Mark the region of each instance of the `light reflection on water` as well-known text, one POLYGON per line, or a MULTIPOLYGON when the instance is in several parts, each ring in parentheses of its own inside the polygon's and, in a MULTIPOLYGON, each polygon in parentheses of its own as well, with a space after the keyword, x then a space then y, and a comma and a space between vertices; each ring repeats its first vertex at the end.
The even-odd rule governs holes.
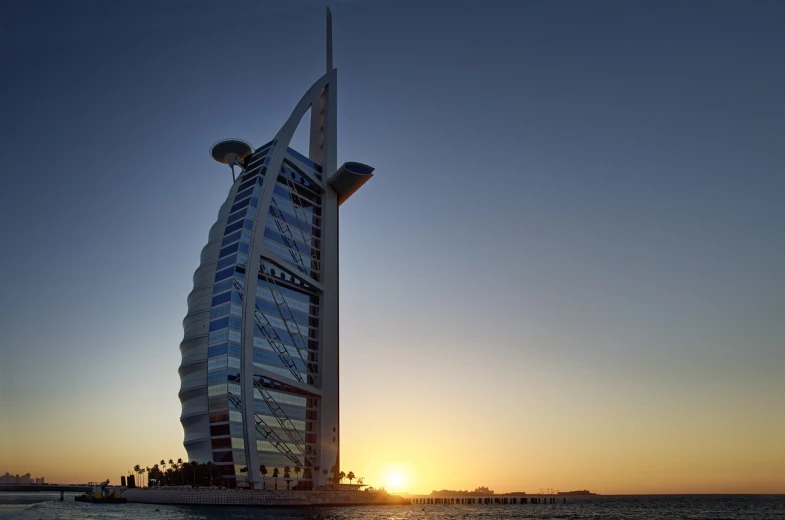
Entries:
MULTIPOLYGON (((693 520, 770 520, 785 519, 785 496, 714 495, 710 496, 664 496, 582 497, 568 498, 568 504, 489 505, 485 506, 438 505, 380 506, 301 509, 238 507, 173 506, 142 504, 128 504, 116 505, 86 504, 73 501, 73 495, 67 496, 65 502, 51 501, 53 497, 37 497, 49 501, 33 504, 11 504, 15 498, 0 494, 0 518, 26 520, 70 520, 93 519, 142 520, 152 519, 165 520, 268 520, 363 520, 466 519, 509 519, 518 518, 544 520, 563 519, 622 520, 651 520, 665 518, 683 518, 693 520)), ((15 494, 20 500, 36 500, 28 494, 15 494)))

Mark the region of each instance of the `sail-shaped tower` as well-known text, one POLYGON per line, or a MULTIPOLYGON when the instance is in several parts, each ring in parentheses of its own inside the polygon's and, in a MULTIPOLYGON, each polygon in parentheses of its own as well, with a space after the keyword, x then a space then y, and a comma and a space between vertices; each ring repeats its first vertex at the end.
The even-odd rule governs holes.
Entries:
POLYGON ((193 279, 181 346, 180 393, 185 446, 190 460, 211 462, 229 486, 271 487, 273 470, 289 466, 299 489, 312 489, 323 482, 315 470, 339 468, 339 324, 338 243, 339 206, 372 176, 373 168, 353 161, 337 167, 337 72, 332 63, 331 14, 327 12, 327 72, 310 87, 272 141, 255 149, 243 141, 229 140, 216 143, 211 151, 214 158, 233 167, 233 183, 213 225, 193 279), (289 146, 296 129, 310 108, 310 144, 307 157, 289 146), (260 473, 263 465, 267 471, 267 479, 260 473))

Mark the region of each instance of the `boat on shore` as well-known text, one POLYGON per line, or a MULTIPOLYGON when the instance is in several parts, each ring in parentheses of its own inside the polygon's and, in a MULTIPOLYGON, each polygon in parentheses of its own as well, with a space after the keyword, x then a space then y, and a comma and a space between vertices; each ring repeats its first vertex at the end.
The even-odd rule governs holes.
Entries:
POLYGON ((126 503, 127 499, 123 497, 118 497, 111 495, 96 497, 92 494, 84 494, 73 497, 75 501, 93 503, 126 503))
POLYGON ((108 487, 109 479, 99 484, 93 486, 92 492, 73 497, 75 501, 91 503, 126 503, 127 499, 121 496, 121 488, 114 487, 110 488, 108 487))

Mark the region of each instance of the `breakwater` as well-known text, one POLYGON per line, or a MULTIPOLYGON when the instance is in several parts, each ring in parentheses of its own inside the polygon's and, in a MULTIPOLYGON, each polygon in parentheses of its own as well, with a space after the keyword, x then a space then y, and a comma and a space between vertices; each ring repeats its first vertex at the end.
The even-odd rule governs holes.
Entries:
POLYGON ((130 502, 156 504, 200 505, 290 507, 341 506, 385 505, 408 505, 410 501, 402 497, 382 492, 361 491, 284 491, 233 489, 182 488, 178 489, 150 489, 128 488, 121 494, 130 502))
POLYGON ((559 496, 511 496, 507 496, 451 497, 412 497, 409 499, 411 504, 436 505, 489 505, 493 504, 502 505, 531 504, 549 504, 566 503, 566 498, 559 496))

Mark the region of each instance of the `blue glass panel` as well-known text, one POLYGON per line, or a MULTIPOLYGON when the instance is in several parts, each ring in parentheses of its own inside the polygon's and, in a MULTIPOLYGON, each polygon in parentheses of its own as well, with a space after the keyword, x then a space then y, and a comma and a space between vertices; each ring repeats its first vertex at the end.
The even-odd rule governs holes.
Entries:
MULTIPOLYGON (((286 403, 278 403, 281 408, 290 419, 306 420, 306 408, 286 403)), ((254 411, 257 413, 267 415, 273 415, 267 405, 262 401, 258 400, 254 400, 254 411)))
POLYGON ((321 172, 322 170, 321 166, 314 162, 295 150, 291 148, 287 148, 287 152, 295 158, 306 165, 317 171, 321 172))
POLYGON ((219 258, 221 258, 237 251, 239 247, 240 246, 236 243, 225 247, 220 250, 219 254, 219 258))
POLYGON ((208 384, 215 384, 222 383, 227 381, 227 371, 225 370, 218 371, 212 372, 208 374, 208 384))
POLYGON ((236 263, 237 256, 236 254, 229 257, 225 258, 218 262, 217 267, 217 269, 221 269, 227 267, 236 263))
POLYGON ((296 343, 287 331, 276 327, 271 327, 267 325, 261 327, 256 323, 256 328, 264 331, 260 333, 265 337, 273 337, 277 336, 283 343, 301 348, 307 348, 307 338, 298 339, 296 343))
MULTIPOLYGON (((260 311, 271 316, 279 316, 279 311, 276 305, 270 301, 257 298, 256 300, 256 304, 260 311)), ((293 317, 298 324, 307 327, 309 326, 309 316, 305 313, 296 310, 290 309, 293 317)))
MULTIPOLYGON (((309 190, 301 189, 296 192, 298 197, 305 202, 309 202, 317 205, 321 205, 321 196, 315 193, 311 193, 309 190)), ((278 182, 275 187, 274 193, 285 200, 291 201, 290 190, 288 187, 278 182)), ((300 175, 295 172, 291 172, 295 174, 297 179, 303 179, 300 175)), ((294 201, 298 201, 296 197, 294 201)))
MULTIPOLYGON (((225 317, 211 322, 209 329, 212 333, 212 331, 219 330, 227 327, 229 323, 229 317, 225 317)), ((215 298, 221 298, 220 297, 215 298)))
POLYGON ((229 315, 230 311, 230 305, 226 304, 218 307, 213 308, 211 311, 210 318, 213 319, 229 315))
POLYGON ((253 192, 254 186, 252 185, 242 191, 238 190, 238 191, 235 197, 235 201, 238 201, 243 199, 248 196, 253 192))
POLYGON ((243 200, 234 204, 230 210, 230 213, 233 213, 249 205, 251 198, 247 198, 243 200))
POLYGON ((282 286, 278 288, 283 294, 285 298, 294 298, 302 302, 306 303, 310 303, 312 298, 310 295, 282 286))
POLYGON ((244 433, 244 428, 242 423, 236 423, 232 422, 234 423, 230 423, 230 429, 232 436, 237 437, 243 437, 244 433))
POLYGON ((240 318, 236 317, 230 317, 229 320, 229 327, 235 329, 241 329, 242 321, 240 318))
POLYGON ((252 197, 251 200, 250 205, 253 207, 257 207, 258 205, 258 200, 256 197, 252 197))
POLYGON ((226 226, 225 231, 225 235, 227 235, 241 229, 243 227, 243 223, 241 222, 237 222, 226 226))
POLYGON ((252 187, 257 183, 258 179, 253 179, 242 183, 238 189, 238 192, 240 192, 248 188, 248 187, 252 187))
MULTIPOLYGON (((277 354, 269 351, 258 349, 254 349, 253 357, 255 362, 261 363, 278 367, 286 367, 286 365, 277 354)), ((305 364, 299 358, 292 358, 292 359, 298 371, 306 372, 305 364)))
POLYGON ((277 316, 279 312, 277 306, 273 303, 269 301, 259 298, 256 299, 256 304, 260 311, 264 313, 272 315, 277 316))
POLYGON ((230 343, 228 346, 228 354, 232 356, 239 357, 240 355, 240 344, 230 343))
POLYGON ((274 188, 274 193, 275 193, 282 197, 286 200, 289 200, 290 194, 289 190, 285 187, 279 183, 276 183, 275 187, 274 188))
POLYGON ((239 251, 242 253, 246 253, 246 255, 249 251, 249 245, 246 243, 240 243, 239 247, 239 251))
POLYGON ((231 295, 236 293, 232 291, 233 292, 226 292, 217 296, 212 297, 212 306, 216 306, 227 302, 231 300, 231 295))
POLYGON ((260 168, 256 167, 250 172, 244 175, 242 179, 243 182, 253 179, 260 174, 260 168))
POLYGON ((231 224, 245 217, 246 213, 246 210, 242 210, 228 217, 227 224, 231 224))
POLYGON ((241 231, 238 231, 226 237, 222 240, 222 247, 239 240, 241 236, 241 231))
POLYGON ((233 287, 233 280, 229 279, 215 284, 213 290, 214 295, 227 291, 233 287))
POLYGON ((208 357, 213 357, 226 354, 227 352, 227 344, 224 344, 215 346, 208 348, 208 357))
POLYGON ((245 219, 243 228, 244 227, 249 230, 253 228, 253 222, 250 220, 246 220, 245 219))
POLYGON ((294 232, 299 234, 299 231, 295 231, 297 227, 304 233, 306 237, 313 234, 313 229, 310 223, 304 222, 289 213, 271 205, 268 211, 269 215, 279 220, 281 220, 291 227, 292 227, 294 232))
POLYGON ((234 268, 230 268, 222 271, 218 271, 216 274, 215 279, 216 282, 220 281, 232 276, 234 273, 234 268))
POLYGON ((284 246, 297 251, 306 256, 305 261, 308 262, 311 254, 310 249, 300 242, 294 240, 290 237, 287 236, 286 240, 282 237, 281 233, 275 230, 269 228, 265 228, 264 236, 284 246))

